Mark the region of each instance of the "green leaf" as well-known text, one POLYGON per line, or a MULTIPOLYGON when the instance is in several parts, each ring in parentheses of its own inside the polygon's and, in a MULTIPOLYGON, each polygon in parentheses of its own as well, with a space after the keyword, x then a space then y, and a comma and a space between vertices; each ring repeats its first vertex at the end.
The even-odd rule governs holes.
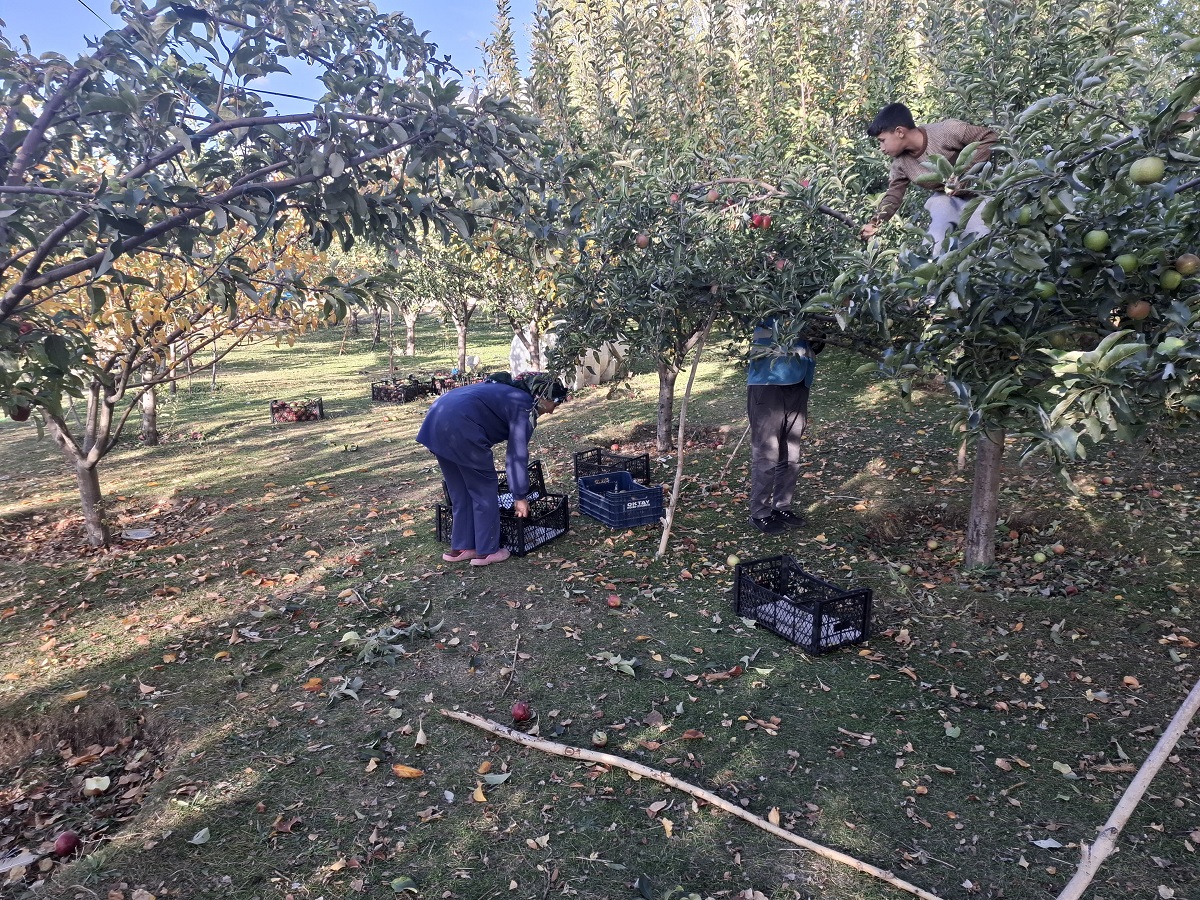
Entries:
POLYGON ((71 368, 71 361, 66 342, 62 336, 57 334, 49 334, 44 343, 44 348, 48 359, 52 365, 64 372, 69 372, 71 368))
POLYGON ((408 876, 399 876, 390 882, 391 889, 396 893, 406 892, 419 893, 419 888, 414 880, 408 876))

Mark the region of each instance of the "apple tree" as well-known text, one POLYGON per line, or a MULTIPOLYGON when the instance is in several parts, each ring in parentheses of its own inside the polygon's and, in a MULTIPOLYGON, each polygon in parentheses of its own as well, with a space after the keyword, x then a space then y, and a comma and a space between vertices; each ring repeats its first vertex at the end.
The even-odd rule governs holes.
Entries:
MULTIPOLYGON (((509 102, 486 97, 466 103, 449 65, 402 14, 380 14, 366 0, 161 3, 122 0, 115 8, 126 24, 97 38, 87 54, 72 62, 58 53, 22 53, 0 32, 0 107, 6 110, 0 129, 0 406, 24 410, 36 405, 61 418, 64 393, 78 395, 96 379, 116 389, 85 340, 84 317, 55 310, 54 301, 66 293, 84 291, 98 309, 119 293, 126 264, 148 251, 189 260, 210 238, 244 223, 259 240, 290 210, 318 249, 367 239, 410 245, 423 233, 468 236, 478 215, 519 196, 524 183, 538 181, 521 163, 533 123, 509 102), (306 112, 281 113, 253 87, 256 81, 286 68, 291 60, 317 66, 325 92, 306 112)), ((236 274, 252 267, 233 255, 222 264, 233 277, 216 280, 228 304, 259 301, 258 288, 236 274)), ((89 539, 101 542, 101 531, 89 528, 89 539)))
MULTIPOLYGON (((964 428, 975 442, 976 462, 965 553, 966 565, 986 565, 994 560, 1001 464, 1007 439, 1023 442, 1025 454, 1046 450, 1063 463, 1086 456, 1087 447, 1109 436, 1133 437, 1154 420, 1194 417, 1200 412, 1200 285, 1195 278, 1200 237, 1196 190, 1200 183, 1200 136, 1192 106, 1200 89, 1195 41, 1179 43, 1155 80, 1130 49, 1139 29, 1117 22, 1102 38, 1109 52, 1082 61, 1065 74, 1041 73, 1042 83, 1056 90, 1011 113, 1001 141, 1006 144, 974 185, 980 194, 962 215, 981 205, 991 233, 974 240, 957 235, 939 249, 909 237, 895 251, 876 246, 851 257, 830 291, 809 305, 814 309, 841 310, 848 329, 873 332, 888 348, 877 368, 903 381, 921 372, 943 375, 959 402, 953 429, 964 428), (1188 69, 1192 71, 1165 86, 1160 76, 1188 69)), ((927 180, 935 186, 968 177, 967 168, 936 159, 927 180)), ((1078 26, 1065 19, 1057 38, 1065 47, 1078 26)))

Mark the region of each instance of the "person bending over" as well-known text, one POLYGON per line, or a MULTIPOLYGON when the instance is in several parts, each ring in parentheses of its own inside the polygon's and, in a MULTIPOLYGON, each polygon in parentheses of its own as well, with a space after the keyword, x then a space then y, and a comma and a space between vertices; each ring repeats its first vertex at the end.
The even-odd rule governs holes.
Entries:
POLYGON ((566 399, 567 390, 557 379, 545 373, 526 373, 515 380, 506 377, 452 389, 433 402, 415 438, 435 456, 443 476, 453 511, 450 551, 442 555, 446 562, 470 561, 472 566, 482 566, 508 559, 511 551, 499 545, 501 536, 498 482, 491 448, 506 441, 506 470, 516 515, 523 518, 529 515, 528 446, 539 415, 549 415, 566 399))

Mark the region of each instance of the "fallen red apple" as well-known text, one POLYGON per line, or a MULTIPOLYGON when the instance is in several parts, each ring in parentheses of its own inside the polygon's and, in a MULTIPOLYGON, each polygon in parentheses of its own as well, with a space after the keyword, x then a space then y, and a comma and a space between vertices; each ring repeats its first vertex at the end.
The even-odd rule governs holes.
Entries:
POLYGON ((619 608, 621 605, 621 599, 616 594, 610 594, 606 599, 607 605, 611 608, 619 608))
POLYGON ((511 712, 512 718, 514 722, 523 722, 532 718, 532 711, 529 703, 520 699, 513 704, 511 712))
POLYGON ((613 443, 611 446, 611 450, 614 452, 619 452, 622 446, 618 443, 613 443))
POLYGON ((1065 595, 1069 596, 1073 596, 1079 594, 1079 588, 1074 585, 1067 585, 1064 589, 1065 595))
POLYGON ((607 745, 608 739, 606 732, 600 731, 595 731, 591 738, 593 746, 598 747, 603 747, 607 745))
POLYGON ((77 833, 71 830, 67 830, 59 834, 56 838, 54 844, 54 854, 58 856, 66 856, 74 852, 79 846, 81 842, 77 833))

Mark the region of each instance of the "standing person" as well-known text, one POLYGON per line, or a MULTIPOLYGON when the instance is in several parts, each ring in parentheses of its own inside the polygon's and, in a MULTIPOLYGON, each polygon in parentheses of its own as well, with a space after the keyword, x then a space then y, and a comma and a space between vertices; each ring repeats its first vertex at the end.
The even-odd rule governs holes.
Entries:
MULTIPOLYGON (((962 149, 971 144, 978 143, 971 162, 973 166, 987 161, 999 137, 992 129, 952 119, 917 127, 908 107, 901 103, 892 103, 882 109, 867 128, 868 135, 877 139, 883 153, 892 158, 889 185, 874 215, 860 231, 860 238, 865 241, 874 235, 882 224, 897 213, 910 183, 916 183, 916 178, 932 171, 926 164, 931 156, 939 155, 956 164, 962 149)), ((918 184, 934 192, 925 205, 931 216, 928 232, 935 245, 939 245, 950 228, 957 224, 962 210, 974 195, 954 180, 948 184, 918 184)), ((977 208, 964 229, 965 234, 985 235, 988 229, 982 220, 981 209, 977 208)))
POLYGON ((517 517, 528 517, 528 445, 539 415, 550 415, 566 397, 567 391, 554 377, 544 373, 527 373, 515 381, 491 380, 453 389, 437 399, 429 409, 416 437, 436 458, 446 484, 453 512, 451 550, 442 556, 446 562, 469 561, 475 567, 508 560, 511 551, 500 545, 500 514, 497 477, 491 448, 506 441, 506 471, 517 517))
POLYGON ((812 347, 804 337, 793 341, 787 349, 780 347, 778 322, 772 319, 759 324, 752 333, 752 353, 749 365, 747 404, 751 441, 750 525, 765 533, 779 533, 788 528, 798 528, 806 525, 806 519, 791 510, 799 472, 801 441, 807 422, 809 392, 815 373, 815 354, 822 346, 812 347))

